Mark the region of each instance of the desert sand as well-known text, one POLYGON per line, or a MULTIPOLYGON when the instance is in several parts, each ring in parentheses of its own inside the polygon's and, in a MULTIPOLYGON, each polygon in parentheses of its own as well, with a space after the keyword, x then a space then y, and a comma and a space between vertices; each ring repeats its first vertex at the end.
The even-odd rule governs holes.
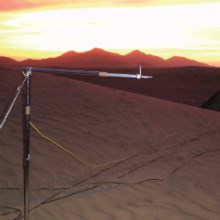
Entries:
MULTIPOLYGON (((88 165, 96 165, 114 161, 118 162, 96 167, 83 165, 71 156, 41 137, 32 128, 31 132, 30 203, 30 220, 36 220, 42 219, 65 220, 141 220, 220 220, 220 201, 220 113, 201 109, 195 107, 113 89, 48 74, 32 73, 32 89, 31 120, 41 132, 67 148, 88 165)), ((0 220, 14 220, 23 209, 22 130, 22 95, 16 104, 0 134, 0 220)), ((0 74, 0 113, 3 114, 5 108, 15 93, 17 85, 21 83, 23 77, 19 71, 11 72, 2 70, 0 74)))

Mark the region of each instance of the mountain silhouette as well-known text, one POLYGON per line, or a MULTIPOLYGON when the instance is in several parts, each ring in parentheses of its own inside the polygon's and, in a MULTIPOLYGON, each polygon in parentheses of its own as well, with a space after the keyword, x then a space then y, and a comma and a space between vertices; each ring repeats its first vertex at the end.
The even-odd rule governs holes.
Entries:
POLYGON ((124 56, 125 59, 127 59, 129 63, 135 66, 139 65, 147 67, 156 67, 163 65, 164 61, 165 60, 160 57, 149 54, 146 54, 138 50, 135 50, 130 53, 124 56))
MULTIPOLYGON (((155 56, 150 54, 146 54, 138 50, 135 50, 125 55, 121 55, 116 53, 109 52, 99 48, 95 48, 89 51, 81 52, 69 51, 59 56, 52 58, 41 59, 39 60, 29 59, 16 63, 23 66, 39 66, 48 67, 85 68, 130 68, 139 66, 148 67, 172 67, 193 66, 208 66, 207 64, 181 57, 174 56, 169 59, 165 60, 159 56, 155 56)), ((10 63, 9 59, 7 63, 10 63)), ((13 61, 11 61, 11 62, 13 66, 13 61)))
POLYGON ((0 67, 4 67, 11 66, 18 64, 19 63, 15 60, 7 57, 1 56, 0 57, 0 67))
POLYGON ((181 66, 209 66, 205 64, 197 61, 193 60, 178 56, 174 56, 170 58, 165 61, 167 67, 179 67, 181 63, 181 66))

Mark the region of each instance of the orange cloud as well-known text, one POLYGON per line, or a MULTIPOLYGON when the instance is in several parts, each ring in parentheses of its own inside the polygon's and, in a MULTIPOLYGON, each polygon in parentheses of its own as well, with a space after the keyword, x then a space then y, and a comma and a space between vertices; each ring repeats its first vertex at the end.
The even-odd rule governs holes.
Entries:
POLYGON ((0 11, 8 11, 27 10, 32 9, 53 7, 57 7, 61 8, 69 6, 70 7, 99 7, 120 6, 118 7, 124 6, 122 7, 131 6, 162 5, 171 4, 175 5, 177 4, 198 3, 206 3, 217 2, 220 0, 208 0, 210 1, 204 0, 134 0, 104 0, 106 1, 100 0, 91 0, 84 2, 81 0, 0 0, 0 11))
POLYGON ((75 5, 79 5, 81 1, 79 0, 41 0, 10 0, 6 1, 4 0, 0 0, 0 11, 9 11, 24 10, 31 9, 40 8, 63 5, 69 5, 67 4, 75 5))

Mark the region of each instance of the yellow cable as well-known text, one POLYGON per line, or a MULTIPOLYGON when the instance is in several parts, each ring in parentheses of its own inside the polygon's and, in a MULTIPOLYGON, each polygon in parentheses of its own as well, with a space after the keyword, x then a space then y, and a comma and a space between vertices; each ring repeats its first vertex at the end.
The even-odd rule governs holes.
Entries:
MULTIPOLYGON (((40 136, 46 140, 50 142, 65 152, 70 155, 74 158, 81 164, 88 167, 92 167, 95 168, 109 165, 114 164, 125 161, 126 160, 138 154, 136 152, 131 155, 124 158, 100 164, 93 164, 87 163, 85 162, 68 149, 62 146, 58 143, 42 133, 31 121, 30 124, 34 131, 40 136)), ((175 135, 179 133, 183 132, 185 131, 180 131, 169 135, 159 141, 159 142, 163 141, 167 139, 171 136, 175 135)), ((25 77, 27 75, 22 71, 22 73, 25 77)), ((152 147, 154 145, 153 143, 152 147)))
MULTIPOLYGON (((46 140, 50 142, 59 148, 67 153, 73 157, 80 163, 85 166, 90 167, 96 168, 98 167, 105 166, 121 162, 126 160, 130 158, 136 154, 134 154, 132 155, 124 158, 108 162, 101 164, 90 164, 85 162, 78 157, 72 152, 66 148, 62 146, 58 143, 45 135, 31 122, 30 123, 31 127, 33 128, 36 133, 46 140)), ((23 76, 25 77, 26 75, 23 70, 22 72, 23 76)))
POLYGON ((31 122, 30 123, 31 127, 33 128, 36 133, 46 140, 52 143, 59 148, 67 153, 73 157, 80 163, 85 166, 90 167, 91 167, 95 168, 109 165, 117 163, 122 162, 132 157, 137 154, 133 154, 124 158, 112 161, 107 162, 102 164, 93 164, 87 163, 82 160, 78 157, 72 152, 66 148, 62 146, 58 143, 45 135, 31 122))
POLYGON ((25 75, 24 71, 22 71, 23 76, 26 77, 26 73, 25 75))

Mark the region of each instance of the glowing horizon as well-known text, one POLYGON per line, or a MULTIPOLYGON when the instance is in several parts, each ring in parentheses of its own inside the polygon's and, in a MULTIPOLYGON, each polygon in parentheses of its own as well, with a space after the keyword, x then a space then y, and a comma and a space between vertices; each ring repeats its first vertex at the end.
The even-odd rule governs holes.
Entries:
POLYGON ((57 56, 67 51, 73 50, 79 52, 86 51, 96 47, 106 50, 124 54, 136 49, 159 56, 166 59, 175 55, 182 56, 212 65, 220 66, 220 22, 220 3, 200 3, 194 4, 192 2, 189 4, 144 6, 140 7, 136 6, 122 7, 92 7, 48 8, 23 11, 18 10, 12 13, 5 11, 0 14, 0 26, 1 32, 0 41, 1 51, 0 56, 9 56, 16 59, 37 58, 41 58, 57 56))

